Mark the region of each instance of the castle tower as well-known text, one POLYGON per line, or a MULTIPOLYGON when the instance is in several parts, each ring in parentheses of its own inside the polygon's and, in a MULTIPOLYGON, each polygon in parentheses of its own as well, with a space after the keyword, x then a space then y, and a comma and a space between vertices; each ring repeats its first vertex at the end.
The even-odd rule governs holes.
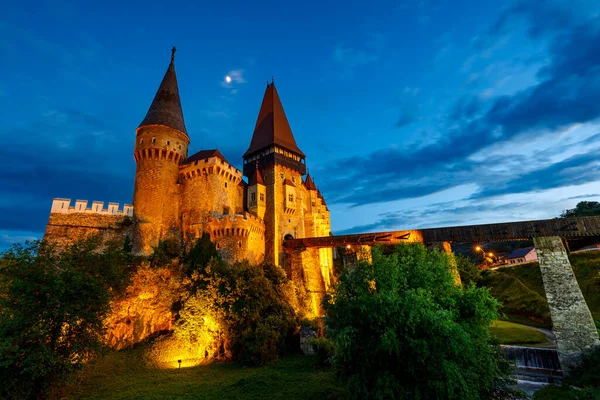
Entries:
POLYGON ((136 140, 134 150, 134 156, 136 163, 136 170, 133 200, 136 229, 133 252, 146 255, 152 254, 152 247, 158 245, 159 241, 168 238, 179 238, 179 203, 178 166, 186 158, 190 140, 185 127, 174 63, 175 48, 173 48, 170 63, 151 105, 144 119, 136 130, 136 140))
POLYGON ((302 175, 306 173, 305 155, 298 147, 294 138, 274 83, 269 83, 266 89, 250 145, 243 157, 244 161, 243 173, 251 180, 255 176, 257 167, 266 187, 266 204, 264 219, 266 227, 265 238, 265 259, 278 265, 282 264, 283 254, 283 241, 285 237, 305 237, 301 190, 296 190, 302 183, 302 175))
POLYGON ((248 211, 259 218, 264 220, 266 209, 266 186, 263 179, 257 161, 255 173, 250 177, 247 190, 248 196, 247 194, 248 211))

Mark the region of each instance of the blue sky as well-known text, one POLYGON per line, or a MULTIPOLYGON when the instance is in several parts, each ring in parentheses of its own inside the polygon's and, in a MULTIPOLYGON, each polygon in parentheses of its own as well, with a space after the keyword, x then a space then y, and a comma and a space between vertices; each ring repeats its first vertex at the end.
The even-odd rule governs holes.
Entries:
POLYGON ((134 130, 143 118, 168 65, 171 46, 177 45, 176 66, 186 125, 191 138, 190 152, 218 147, 233 164, 241 165, 241 156, 249 144, 267 79, 273 76, 300 149, 307 154, 307 164, 330 207, 333 233, 385 230, 549 218, 583 200, 600 200, 600 51, 600 4, 596 1, 527 1, 505 2, 415 0, 390 2, 339 1, 265 2, 137 2, 52 0, 12 2, 4 6, 0 21, 0 138, 0 247, 42 235, 53 197, 131 203, 135 166, 133 158, 134 130))

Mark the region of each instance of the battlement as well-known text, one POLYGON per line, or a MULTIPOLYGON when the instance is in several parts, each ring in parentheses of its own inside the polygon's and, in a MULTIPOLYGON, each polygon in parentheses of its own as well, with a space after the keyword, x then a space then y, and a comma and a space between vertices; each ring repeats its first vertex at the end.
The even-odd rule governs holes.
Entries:
POLYGON ((92 202, 91 208, 88 208, 88 200, 76 200, 74 206, 71 206, 71 199, 54 198, 52 204, 51 213, 61 213, 65 214, 70 213, 83 213, 92 214, 115 215, 119 215, 133 217, 133 206, 127 204, 123 205, 123 209, 119 210, 119 203, 108 203, 108 208, 104 209, 104 202, 96 201, 92 202))
POLYGON ((264 221, 246 212, 242 214, 214 216, 209 223, 212 239, 233 236, 248 236, 254 233, 263 235, 265 231, 264 221))
POLYGON ((239 183, 242 179, 242 172, 234 166, 216 156, 194 161, 188 164, 184 164, 180 166, 180 176, 184 179, 191 179, 202 175, 215 174, 219 175, 229 180, 239 183))

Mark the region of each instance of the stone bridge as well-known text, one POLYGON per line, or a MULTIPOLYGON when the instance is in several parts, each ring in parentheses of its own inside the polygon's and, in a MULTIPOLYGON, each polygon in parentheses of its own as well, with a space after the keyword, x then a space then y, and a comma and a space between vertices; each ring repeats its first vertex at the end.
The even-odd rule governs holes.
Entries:
MULTIPOLYGON (((545 291, 550 310, 559 358, 564 372, 568 373, 569 368, 577 363, 582 352, 600 344, 599 337, 590 311, 584 299, 571 267, 563 241, 582 240, 600 238, 600 217, 581 217, 463 226, 345 235, 284 240, 284 246, 288 262, 293 268, 294 263, 302 262, 302 253, 317 248, 349 247, 356 248, 360 246, 389 245, 404 243, 422 243, 428 247, 451 252, 451 242, 467 242, 480 243, 484 242, 533 239, 537 253, 545 291)), ((307 285, 310 292, 322 292, 322 285, 314 284, 315 280, 308 279, 307 285)))

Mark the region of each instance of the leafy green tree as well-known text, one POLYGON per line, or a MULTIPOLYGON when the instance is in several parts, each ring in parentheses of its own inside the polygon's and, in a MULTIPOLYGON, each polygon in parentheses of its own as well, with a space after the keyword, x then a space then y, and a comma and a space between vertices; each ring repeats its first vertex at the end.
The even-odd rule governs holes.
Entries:
POLYGON ((204 232, 201 237, 196 242, 189 252, 185 253, 183 259, 184 271, 187 275, 191 275, 194 271, 206 268, 212 259, 219 260, 220 258, 216 246, 210 239, 210 233, 204 232))
POLYGON ((470 259, 464 256, 460 255, 455 255, 456 265, 463 285, 467 286, 472 283, 478 285, 482 279, 481 272, 477 265, 473 263, 470 259))
POLYGON ((596 216, 600 215, 600 203, 593 201, 582 201, 577 204, 575 208, 566 210, 561 213, 560 217, 563 218, 575 217, 596 216))
POLYGON ((122 290, 127 284, 130 256, 122 251, 122 244, 110 244, 101 251, 96 240, 91 239, 74 244, 63 252, 59 252, 46 243, 34 242, 23 245, 15 245, 0 256, 0 398, 15 399, 42 398, 50 387, 65 380, 100 348, 104 331, 103 321, 109 309, 109 302, 113 294, 122 290))
MULTIPOLYGON (((247 262, 240 262, 230 265, 213 257, 208 267, 196 269, 191 278, 192 286, 189 290, 194 295, 183 304, 182 311, 190 310, 197 298, 212 299, 212 310, 219 310, 220 320, 224 321, 228 346, 233 359, 248 365, 260 365, 276 361, 286 346, 286 339, 296 326, 296 318, 295 313, 289 302, 289 282, 282 269, 271 264, 251 265, 247 262)), ((201 324, 201 321, 180 321, 181 326, 192 326, 201 324)), ((187 313, 188 317, 201 319, 206 316, 199 313, 187 313)))
POLYGON ((350 397, 357 399, 456 399, 509 398, 518 394, 510 388, 510 367, 490 338, 488 327, 497 314, 498 304, 485 289, 470 285, 463 289, 455 285, 450 271, 451 265, 448 256, 439 252, 429 252, 419 245, 401 245, 392 255, 384 256, 380 249, 374 249, 372 264, 361 262, 341 275, 339 283, 325 301, 327 334, 335 343, 336 352, 333 362, 342 378, 346 381, 350 397))

